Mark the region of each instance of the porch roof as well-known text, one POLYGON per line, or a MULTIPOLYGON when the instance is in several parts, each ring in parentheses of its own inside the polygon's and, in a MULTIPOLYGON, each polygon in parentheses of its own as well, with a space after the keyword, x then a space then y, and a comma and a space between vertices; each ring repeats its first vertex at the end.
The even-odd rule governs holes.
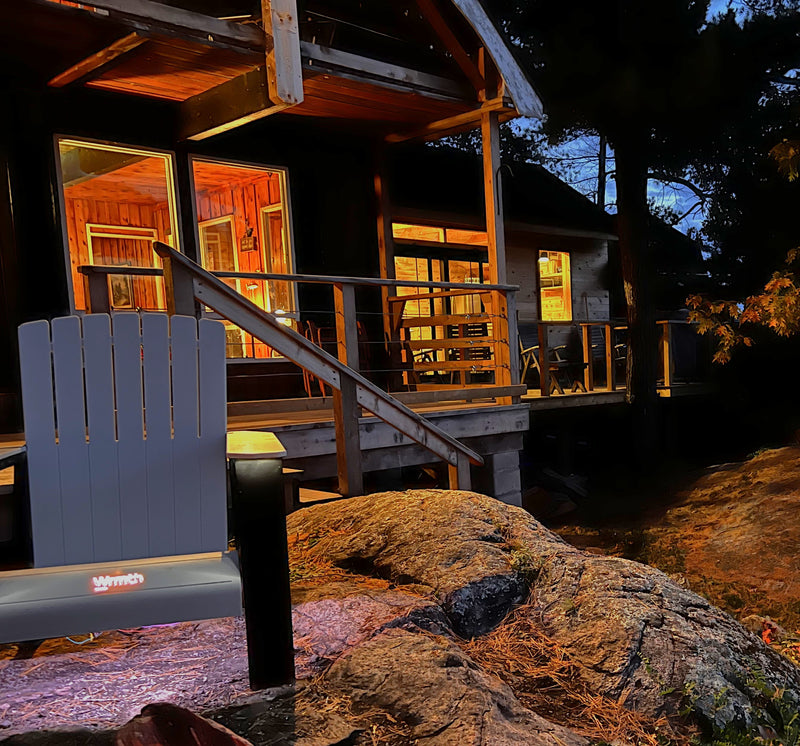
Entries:
MULTIPOLYGON (((541 115, 541 103, 506 41, 479 0, 415 0, 411 38, 400 44, 403 28, 391 38, 367 17, 358 28, 354 43, 341 48, 333 31, 319 36, 320 18, 335 29, 355 26, 342 11, 334 18, 326 9, 326 0, 301 0, 300 14, 295 0, 266 1, 263 17, 244 16, 225 20, 194 11, 199 0, 171 0, 169 5, 151 0, 20 0, 2 11, 2 58, 15 63, 22 74, 31 74, 53 87, 83 86, 171 101, 177 105, 182 120, 181 137, 201 139, 280 111, 297 115, 371 122, 378 133, 403 138, 474 127, 484 111, 496 111, 503 118, 541 115)), ((401 17, 409 18, 406 0, 388 4, 401 17)))

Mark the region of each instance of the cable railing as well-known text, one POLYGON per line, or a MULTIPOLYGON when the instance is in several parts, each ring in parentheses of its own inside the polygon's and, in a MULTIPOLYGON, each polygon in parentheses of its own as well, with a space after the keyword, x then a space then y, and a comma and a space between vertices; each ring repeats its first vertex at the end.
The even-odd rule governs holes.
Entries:
MULTIPOLYGON (((294 329, 386 391, 408 403, 486 400, 506 405, 526 392, 519 382, 519 357, 515 335, 514 286, 314 275, 216 271, 210 273, 263 310, 268 309, 283 324, 294 329), (342 324, 349 325, 356 342, 348 351, 340 343, 342 324)), ((151 287, 138 289, 137 283, 161 283, 162 269, 95 265, 78 267, 86 280, 85 294, 93 311, 114 311, 111 277, 127 277, 130 285, 126 298, 151 299, 158 295, 151 287)), ((259 378, 275 377, 277 384, 269 398, 305 397, 317 401, 304 402, 303 409, 330 407, 330 389, 309 371, 287 372, 286 367, 262 367, 259 378), (293 386, 286 382, 291 375, 297 376, 293 386)), ((228 324, 228 358, 241 362, 280 358, 280 353, 233 324, 228 324)), ((167 306, 162 287, 162 308, 167 306)))
MULTIPOLYGON (((449 465, 450 486, 454 489, 469 489, 469 464, 483 464, 481 456, 433 424, 359 373, 358 324, 355 312, 355 287, 375 288, 384 293, 390 288, 410 285, 435 288, 437 283, 413 283, 379 279, 257 273, 210 273, 167 245, 155 241, 154 249, 164 263, 164 269, 109 266, 84 266, 79 268, 86 278, 89 308, 93 313, 113 310, 109 276, 164 277, 164 301, 170 314, 200 315, 206 307, 300 368, 331 390, 336 433, 339 488, 342 494, 359 494, 363 487, 358 419, 362 408, 378 417, 449 465), (331 286, 333 291, 337 355, 332 354, 293 328, 297 320, 266 311, 229 285, 249 279, 254 281, 297 282, 331 286)), ((514 362, 501 352, 506 394, 521 393, 512 386, 514 362)), ((391 332, 391 314, 380 314, 384 325, 391 332)), ((513 292, 513 287, 495 286, 498 292, 513 292)), ((471 289, 469 285, 456 285, 455 290, 471 289)), ((497 307, 508 310, 505 302, 498 302, 497 307)))

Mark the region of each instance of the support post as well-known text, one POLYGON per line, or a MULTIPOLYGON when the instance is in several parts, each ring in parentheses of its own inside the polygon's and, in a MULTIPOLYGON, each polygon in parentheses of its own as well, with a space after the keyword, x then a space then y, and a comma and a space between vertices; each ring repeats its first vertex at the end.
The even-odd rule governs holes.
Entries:
POLYGON ((459 453, 457 456, 457 465, 448 464, 449 489, 454 490, 471 490, 470 461, 464 454, 459 453))
MULTIPOLYGON (((339 490, 342 495, 349 496, 363 494, 363 478, 359 426, 358 419, 360 414, 355 383, 350 377, 342 375, 340 379, 340 390, 334 390, 333 399, 337 449, 337 467, 339 490)), ((343 364, 356 371, 359 367, 358 338, 355 297, 355 289, 352 284, 336 283, 334 287, 335 315, 338 357, 343 364)))
POLYGON ((338 358, 341 362, 357 372, 359 371, 358 329, 356 312, 355 293, 355 288, 353 284, 336 283, 333 287, 338 358))
POLYGON ((616 391, 615 350, 614 339, 614 326, 612 322, 605 324, 605 347, 606 369, 606 384, 609 391, 616 391))
POLYGON ((234 525, 241 570, 247 641, 250 687, 255 690, 294 683, 294 657, 288 551, 282 478, 282 462, 278 459, 232 460, 230 464, 230 474, 234 525))
POLYGON ((518 385, 521 380, 520 376, 521 372, 520 367, 520 351, 518 325, 516 297, 516 291, 505 291, 508 317, 508 333, 510 376, 510 381, 511 385, 518 385))
POLYGON ((662 327, 662 350, 664 374, 664 386, 667 388, 671 387, 674 373, 674 360, 672 352, 673 348, 672 339, 672 326, 669 321, 661 322, 662 327))
POLYGON ((594 391, 594 379, 593 356, 591 337, 591 324, 586 323, 581 325, 582 333, 583 361, 585 365, 584 372, 584 384, 587 392, 594 391))
MULTIPOLYGON (((483 113, 481 121, 483 173, 490 281, 494 284, 506 284, 507 278, 502 191, 500 176, 501 161, 499 133, 499 113, 494 111, 483 113)), ((510 385, 512 381, 510 348, 517 340, 511 340, 509 330, 509 310, 505 294, 497 292, 492 322, 494 342, 493 349, 496 369, 495 380, 496 385, 510 385)), ((512 404, 511 396, 499 399, 498 404, 512 404)))
POLYGON ((522 499, 521 480, 519 464, 519 451, 508 451, 491 455, 487 460, 487 468, 491 469, 492 496, 506 504, 522 506, 522 499))
MULTIPOLYGON (((377 147, 374 156, 374 185, 380 270, 380 276, 385 279, 395 279, 394 241, 392 227, 391 203, 388 191, 388 181, 385 165, 385 148, 377 147)), ((393 312, 398 306, 389 306, 388 297, 393 293, 384 285, 381 289, 384 335, 388 347, 387 351, 389 366, 392 370, 388 378, 388 390, 401 389, 404 382, 400 373, 402 366, 402 351, 399 322, 395 320, 393 312)))
POLYGON ((90 270, 84 276, 85 280, 86 298, 88 302, 87 312, 91 313, 110 313, 109 275, 97 273, 90 270))
POLYGON ((173 263, 168 256, 163 258, 164 277, 167 311, 169 315, 183 315, 200 317, 200 305, 195 299, 194 280, 189 272, 177 263, 173 263))
POLYGON ((346 497, 363 494, 363 479, 359 424, 360 408, 358 404, 355 380, 343 375, 340 382, 341 390, 333 390, 334 425, 335 423, 338 484, 339 492, 346 497))
POLYGON ((549 397, 551 388, 550 381, 548 326, 545 322, 539 322, 538 327, 538 341, 539 343, 538 356, 540 379, 540 391, 542 397, 549 397))

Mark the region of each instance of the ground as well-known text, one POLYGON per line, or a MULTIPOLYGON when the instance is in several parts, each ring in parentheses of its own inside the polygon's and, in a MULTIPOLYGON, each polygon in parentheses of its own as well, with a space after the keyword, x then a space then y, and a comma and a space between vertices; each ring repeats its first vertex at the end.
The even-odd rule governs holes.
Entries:
MULTIPOLYGON (((691 562, 672 577, 644 565, 571 547, 522 510, 470 492, 417 490, 364 496, 298 511, 288 519, 298 688, 260 693, 248 691, 243 620, 231 619, 107 633, 96 640, 50 641, 39 647, 0 646, 0 736, 9 735, 6 746, 44 746, 48 738, 33 731, 78 726, 80 733, 54 732, 52 742, 64 746, 105 746, 121 736, 117 729, 146 706, 163 700, 207 715, 257 746, 288 743, 303 746, 424 744, 430 746, 484 745, 587 746, 591 743, 688 744, 695 736, 726 738, 732 733, 745 745, 766 728, 783 738, 800 701, 800 669, 726 614, 685 587, 691 562)), ((725 479, 743 469, 737 484, 757 484, 770 468, 773 482, 784 470, 765 455, 760 461, 707 474, 694 490, 712 505, 731 491, 725 479)), ((658 537, 671 542, 661 555, 674 558, 672 530, 696 512, 678 501, 661 517, 662 532, 636 545, 653 551, 658 537)), ((723 510, 742 533, 746 528, 738 510, 723 510)), ((574 536, 596 539, 602 534, 573 528, 574 536)), ((708 545, 716 534, 706 516, 708 545)))
POLYGON ((591 551, 634 559, 659 568, 741 620, 754 616, 768 617, 791 632, 800 629, 800 522, 797 518, 800 507, 800 446, 760 451, 744 462, 714 466, 690 478, 682 488, 642 516, 610 526, 596 520, 587 520, 579 513, 554 528, 567 541, 591 551))

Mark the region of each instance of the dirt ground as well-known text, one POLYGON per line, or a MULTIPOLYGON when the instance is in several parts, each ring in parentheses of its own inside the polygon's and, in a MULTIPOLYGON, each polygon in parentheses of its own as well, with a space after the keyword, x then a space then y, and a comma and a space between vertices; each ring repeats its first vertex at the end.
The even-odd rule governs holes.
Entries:
POLYGON ((798 446, 760 452, 745 462, 720 465, 709 468, 643 516, 626 524, 602 525, 595 521, 583 521, 579 517, 554 528, 567 541, 588 550, 633 559, 658 567, 741 620, 753 614, 769 617, 790 631, 800 630, 800 454, 798 446))

